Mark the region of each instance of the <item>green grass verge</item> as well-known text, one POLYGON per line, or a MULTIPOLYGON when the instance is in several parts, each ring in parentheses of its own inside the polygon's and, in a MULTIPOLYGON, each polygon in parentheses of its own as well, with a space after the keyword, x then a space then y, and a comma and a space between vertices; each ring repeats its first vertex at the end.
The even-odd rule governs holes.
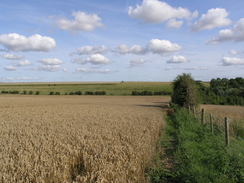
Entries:
POLYGON ((219 133, 213 135, 207 125, 203 125, 198 121, 184 109, 176 109, 176 112, 167 118, 167 127, 165 135, 161 138, 160 143, 161 151, 156 157, 154 166, 147 170, 147 171, 152 183, 172 182, 191 183, 238 183, 243 181, 244 175, 244 144, 243 139, 239 140, 231 139, 231 145, 228 147, 225 146, 223 134, 219 133), (164 160, 169 157, 171 166, 168 166, 164 160), (160 155, 163 150, 165 155, 160 155))

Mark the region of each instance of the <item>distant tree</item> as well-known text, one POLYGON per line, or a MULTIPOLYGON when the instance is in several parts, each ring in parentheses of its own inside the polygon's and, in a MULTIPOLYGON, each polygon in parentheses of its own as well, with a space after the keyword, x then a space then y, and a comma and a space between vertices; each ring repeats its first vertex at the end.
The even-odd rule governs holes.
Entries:
POLYGON ((197 106, 199 103, 198 89, 197 88, 196 83, 193 79, 190 74, 185 74, 179 75, 177 76, 173 83, 173 93, 171 97, 172 98, 172 102, 180 106, 185 107, 192 107, 190 108, 197 106))

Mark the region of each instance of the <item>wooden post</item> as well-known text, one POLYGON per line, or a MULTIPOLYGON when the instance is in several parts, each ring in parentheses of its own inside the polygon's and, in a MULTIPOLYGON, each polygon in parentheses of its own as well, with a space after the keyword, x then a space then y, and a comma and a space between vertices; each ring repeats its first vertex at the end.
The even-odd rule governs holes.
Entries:
POLYGON ((225 141, 227 147, 229 144, 229 121, 227 117, 226 116, 224 120, 225 124, 225 141))
POLYGON ((214 128, 213 123, 212 114, 210 114, 209 118, 210 116, 210 121, 211 133, 214 134, 214 128))
POLYGON ((194 105, 193 107, 193 114, 196 119, 196 110, 194 105))
POLYGON ((205 112, 203 108, 201 111, 201 123, 204 124, 205 123, 204 118, 204 114, 205 112))

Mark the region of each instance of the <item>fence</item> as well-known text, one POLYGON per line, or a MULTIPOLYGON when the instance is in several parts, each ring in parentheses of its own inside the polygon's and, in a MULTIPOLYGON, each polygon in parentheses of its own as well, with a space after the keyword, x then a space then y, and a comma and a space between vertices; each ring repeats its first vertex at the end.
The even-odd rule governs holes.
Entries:
POLYGON ((189 107, 189 112, 192 112, 195 117, 196 118, 204 125, 209 126, 210 129, 212 134, 219 133, 223 134, 226 146, 228 146, 230 143, 230 136, 233 135, 234 135, 234 133, 233 128, 231 131, 230 128, 230 123, 231 119, 227 117, 222 118, 222 119, 213 115, 212 114, 205 111, 205 109, 197 110, 196 108, 190 109, 189 107))

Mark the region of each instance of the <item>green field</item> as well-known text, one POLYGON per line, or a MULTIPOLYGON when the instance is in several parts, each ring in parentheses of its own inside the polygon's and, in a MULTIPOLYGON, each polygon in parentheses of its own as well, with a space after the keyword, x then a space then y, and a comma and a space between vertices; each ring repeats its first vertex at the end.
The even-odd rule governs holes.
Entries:
POLYGON ((18 91, 23 94, 23 91, 27 91, 27 93, 32 90, 34 94, 36 91, 40 91, 40 95, 47 95, 51 92, 60 92, 60 94, 62 94, 79 91, 83 92, 89 91, 93 92, 98 91, 105 91, 107 95, 131 95, 132 91, 139 91, 139 92, 143 91, 160 92, 158 91, 170 92, 172 91, 170 82, 108 82, 104 83, 4 83, 0 84, 0 93, 2 93, 2 91, 18 91))

